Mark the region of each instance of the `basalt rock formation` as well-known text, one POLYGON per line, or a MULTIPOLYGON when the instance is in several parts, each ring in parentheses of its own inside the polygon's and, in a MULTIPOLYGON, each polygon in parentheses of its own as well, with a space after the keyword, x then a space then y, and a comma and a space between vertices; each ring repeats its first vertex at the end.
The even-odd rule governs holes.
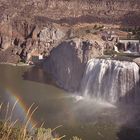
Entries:
POLYGON ((98 46, 97 48, 97 43, 95 42, 88 42, 87 40, 85 41, 80 38, 73 38, 75 39, 67 40, 58 45, 58 47, 53 49, 50 54, 50 55, 47 60, 44 64, 44 70, 45 68, 47 72, 51 73, 57 82, 58 85, 63 88, 70 91, 76 91, 79 89, 80 83, 82 79, 85 69, 86 64, 88 60, 94 57, 100 56, 102 55, 101 46, 98 46))
POLYGON ((67 27, 71 28, 73 24, 84 23, 99 23, 114 24, 125 25, 140 26, 140 0, 130 0, 132 1, 124 0, 21 0, 23 1, 17 0, 1 0, 0 3, 0 49, 1 47, 0 56, 0 62, 12 62, 16 63, 20 61, 28 61, 33 54, 42 54, 47 57, 54 46, 55 48, 67 35, 67 31, 70 29, 65 29, 60 27, 67 27), (58 24, 63 26, 56 27, 52 26, 55 22, 58 26, 58 24))
POLYGON ((85 67, 86 62, 90 59, 97 56, 101 56, 103 51, 103 46, 105 42, 100 35, 100 32, 96 33, 93 28, 95 24, 112 24, 132 26, 140 26, 140 0, 130 0, 132 1, 124 0, 21 0, 1 0, 0 3, 0 62, 17 63, 21 61, 28 62, 32 59, 32 56, 41 55, 48 59, 45 60, 44 68, 53 75, 58 83, 58 85, 68 90, 74 91, 78 89, 80 80, 82 78, 85 67), (85 27, 80 28, 82 22, 87 24, 91 23, 93 24, 92 28, 87 29, 85 27))
POLYGON ((79 22, 95 22, 118 23, 135 25, 139 25, 140 21, 139 22, 140 16, 140 9, 139 4, 140 6, 140 1, 138 0, 85 0, 21 0, 23 1, 17 0, 1 0, 0 5, 0 9, 1 19, 3 15, 7 15, 11 18, 15 20, 20 19, 24 19, 32 21, 32 22, 41 23, 41 24, 49 21, 51 22, 62 23, 66 23, 73 24, 79 22))
POLYGON ((0 62, 6 62, 17 63, 20 61, 28 62, 31 58, 33 55, 37 55, 41 54, 45 56, 48 56, 52 48, 60 41, 64 38, 65 38, 66 33, 65 29, 61 29, 60 27, 55 27, 55 25, 50 24, 46 24, 46 26, 44 27, 29 23, 25 21, 15 22, 10 21, 12 20, 6 19, 4 21, 0 23, 0 62))

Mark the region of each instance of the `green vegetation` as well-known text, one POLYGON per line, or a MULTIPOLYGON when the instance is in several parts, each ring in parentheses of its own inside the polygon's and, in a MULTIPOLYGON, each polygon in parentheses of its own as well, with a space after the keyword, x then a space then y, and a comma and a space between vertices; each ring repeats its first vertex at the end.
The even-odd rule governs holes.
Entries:
MULTIPOLYGON (((36 126, 31 126, 33 127, 29 129, 29 123, 34 113, 37 109, 39 107, 37 107, 34 109, 33 108, 33 107, 34 104, 31 105, 27 112, 27 114, 28 118, 24 124, 22 124, 18 125, 18 120, 17 120, 13 122, 12 121, 13 112, 17 103, 17 101, 13 106, 11 110, 9 112, 9 103, 7 104, 6 109, 5 118, 4 120, 0 122, 0 140, 60 140, 65 139, 66 136, 65 135, 60 137, 57 136, 57 137, 53 135, 53 132, 61 126, 57 127, 53 129, 49 128, 47 129, 43 128, 43 124, 40 128, 36 128, 36 126), (31 111, 32 109, 34 110, 33 111, 31 111), (9 116, 7 115, 10 114, 9 116)), ((69 140, 81 140, 81 139, 77 137, 73 137, 73 138, 69 140)), ((2 111, 3 104, 1 104, 0 107, 0 111, 2 111)))

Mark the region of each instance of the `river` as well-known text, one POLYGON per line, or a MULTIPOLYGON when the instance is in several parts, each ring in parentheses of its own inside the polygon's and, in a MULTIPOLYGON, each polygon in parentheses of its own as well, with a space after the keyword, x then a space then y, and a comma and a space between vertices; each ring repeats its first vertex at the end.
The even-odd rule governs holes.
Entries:
MULTIPOLYGON (((49 127, 54 128, 58 126, 62 125, 62 127, 55 131, 60 135, 66 135, 66 140, 73 136, 78 136, 85 140, 119 140, 117 139, 124 140, 120 138, 121 132, 119 132, 121 128, 120 126, 125 119, 127 121, 128 113, 126 117, 119 117, 123 115, 127 112, 119 113, 117 107, 106 103, 102 104, 103 103, 95 103, 91 101, 82 100, 81 97, 76 96, 61 89, 57 87, 50 83, 50 78, 44 75, 43 70, 31 67, 19 67, 7 65, 0 65, 0 102, 5 104, 9 103, 10 109, 18 99, 18 102, 14 110, 13 116, 13 120, 18 119, 22 122, 25 118, 28 109, 34 102, 33 108, 38 107, 37 111, 34 114, 30 123, 32 125, 37 124, 38 127, 45 121, 44 127, 48 128, 49 127), (119 121, 118 118, 122 118, 119 121)), ((5 115, 5 110, 1 110, 0 116, 2 120, 5 115)))

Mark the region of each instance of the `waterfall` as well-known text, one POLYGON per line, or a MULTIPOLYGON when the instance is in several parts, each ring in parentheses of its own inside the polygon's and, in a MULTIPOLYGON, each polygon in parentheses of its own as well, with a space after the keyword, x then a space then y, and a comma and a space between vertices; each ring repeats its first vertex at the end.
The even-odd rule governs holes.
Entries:
POLYGON ((139 69, 138 65, 133 62, 123 61, 114 60, 106 59, 93 59, 88 62, 81 84, 81 88, 80 89, 83 96, 100 100, 106 101, 111 103, 115 103, 126 97, 130 95, 133 97, 137 95, 138 93, 139 84, 138 86, 139 78, 139 69))

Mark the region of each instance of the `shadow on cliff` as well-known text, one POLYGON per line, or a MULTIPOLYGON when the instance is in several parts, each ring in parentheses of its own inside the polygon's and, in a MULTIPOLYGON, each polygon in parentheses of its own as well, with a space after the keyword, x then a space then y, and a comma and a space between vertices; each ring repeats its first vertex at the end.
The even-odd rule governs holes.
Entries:
POLYGON ((44 59, 44 60, 42 63, 42 68, 36 67, 34 67, 30 69, 23 74, 23 79, 26 80, 37 82, 54 85, 56 86, 57 85, 62 88, 69 91, 74 92, 72 91, 77 91, 80 85, 81 79, 82 79, 85 68, 85 63, 83 63, 83 52, 80 47, 79 49, 78 49, 75 42, 73 41, 64 41, 55 48, 52 49, 48 58, 44 59))
POLYGON ((53 19, 48 17, 40 16, 36 16, 34 19, 36 24, 37 23, 44 23, 44 24, 49 22, 53 23, 62 24, 66 24, 64 23, 71 25, 77 24, 80 23, 95 23, 112 24, 121 24, 123 26, 139 26, 140 24, 140 17, 139 13, 134 12, 130 12, 117 19, 115 19, 112 15, 108 16, 110 15, 106 15, 103 17, 87 15, 83 15, 78 17, 68 17, 57 19, 53 19))
POLYGON ((130 26, 140 26, 140 13, 132 12, 128 12, 130 13, 125 14, 120 20, 123 27, 125 27, 129 25, 130 26))
POLYGON ((135 87, 130 91, 125 95, 127 96, 125 96, 120 99, 122 103, 119 104, 118 107, 123 112, 125 116, 122 116, 124 121, 124 122, 121 127, 118 133, 117 134, 117 138, 118 136, 119 140, 140 140, 140 94, 139 96, 140 92, 140 80, 136 85, 136 89, 135 87), (134 92, 136 92, 136 95, 134 95, 134 92), (137 92, 136 90, 137 88, 137 92))
POLYGON ((36 23, 43 23, 50 22, 60 24, 66 24, 64 23, 71 25, 77 24, 80 23, 93 23, 97 22, 95 23, 99 22, 111 24, 112 23, 118 23, 118 20, 112 18, 108 16, 100 18, 100 17, 91 16, 89 15, 84 15, 86 16, 72 17, 57 19, 53 19, 46 17, 40 16, 36 16, 34 20, 35 20, 36 23))
POLYGON ((49 57, 44 63, 44 68, 45 70, 53 75, 53 77, 59 86, 64 89, 72 92, 77 91, 80 85, 81 79, 82 79, 85 68, 85 64, 83 61, 83 51, 81 47, 79 47, 75 41, 71 41, 71 40, 69 41, 65 41, 58 45, 58 47, 54 48, 51 52, 49 57))

